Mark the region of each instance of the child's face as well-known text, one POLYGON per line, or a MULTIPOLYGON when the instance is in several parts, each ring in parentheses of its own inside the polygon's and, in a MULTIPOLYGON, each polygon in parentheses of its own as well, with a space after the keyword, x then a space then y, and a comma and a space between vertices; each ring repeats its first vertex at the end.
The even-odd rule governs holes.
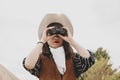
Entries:
POLYGON ((63 42, 63 39, 59 37, 59 36, 55 34, 55 36, 48 41, 48 45, 53 48, 58 48, 58 47, 62 46, 63 42))

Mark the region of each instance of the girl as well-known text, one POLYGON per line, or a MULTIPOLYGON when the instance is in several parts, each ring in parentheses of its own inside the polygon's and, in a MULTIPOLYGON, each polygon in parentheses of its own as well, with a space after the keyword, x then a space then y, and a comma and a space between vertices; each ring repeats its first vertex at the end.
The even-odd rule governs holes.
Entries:
POLYGON ((39 32, 38 30, 39 36, 39 41, 35 48, 34 48, 26 58, 24 58, 23 63, 24 68, 32 74, 39 78, 39 80, 76 80, 79 76, 90 68, 95 62, 94 58, 91 51, 85 49, 78 44, 73 38, 73 28, 70 22, 67 17, 63 14, 47 14, 42 21, 39 27, 39 32), (76 54, 73 50, 73 47, 77 52, 76 54))

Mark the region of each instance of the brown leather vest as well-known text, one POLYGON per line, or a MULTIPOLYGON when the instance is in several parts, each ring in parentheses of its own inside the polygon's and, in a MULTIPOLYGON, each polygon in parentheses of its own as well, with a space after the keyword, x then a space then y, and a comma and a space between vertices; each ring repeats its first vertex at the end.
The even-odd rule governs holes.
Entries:
POLYGON ((67 60, 66 61, 66 73, 65 71, 64 75, 61 75, 58 70, 54 61, 53 58, 49 58, 45 56, 41 55, 41 57, 40 57, 42 60, 42 68, 40 73, 40 77, 39 80, 76 80, 76 78, 74 70, 73 62, 72 58, 70 58, 67 60))

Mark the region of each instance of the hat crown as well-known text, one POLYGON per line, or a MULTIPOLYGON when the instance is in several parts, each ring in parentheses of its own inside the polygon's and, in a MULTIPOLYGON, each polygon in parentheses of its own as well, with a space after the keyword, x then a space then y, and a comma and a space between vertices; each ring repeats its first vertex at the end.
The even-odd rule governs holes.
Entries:
POLYGON ((38 33, 39 39, 41 39, 42 35, 43 32, 46 27, 50 24, 55 22, 59 23, 63 25, 63 27, 67 27, 73 36, 73 28, 71 23, 66 15, 62 14, 46 14, 41 22, 39 26, 38 33))

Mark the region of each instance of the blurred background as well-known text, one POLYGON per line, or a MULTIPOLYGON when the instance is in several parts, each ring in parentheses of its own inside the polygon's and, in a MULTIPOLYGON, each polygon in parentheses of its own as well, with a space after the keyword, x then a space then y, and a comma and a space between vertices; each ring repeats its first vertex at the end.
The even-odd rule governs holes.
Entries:
POLYGON ((22 63, 23 58, 27 56, 29 53, 35 46, 39 39, 38 38, 38 27, 41 21, 46 14, 51 13, 63 13, 68 16, 73 26, 74 30, 74 38, 79 44, 85 48, 90 50, 95 51, 97 48, 102 47, 107 50, 111 58, 109 62, 113 64, 113 68, 118 68, 120 65, 120 63, 117 62, 120 61, 120 53, 119 55, 120 45, 120 0, 51 0, 53 1, 47 0, 0 0, 0 63, 8 69, 20 79, 23 80, 38 80, 37 78, 31 75, 23 68, 22 63))

